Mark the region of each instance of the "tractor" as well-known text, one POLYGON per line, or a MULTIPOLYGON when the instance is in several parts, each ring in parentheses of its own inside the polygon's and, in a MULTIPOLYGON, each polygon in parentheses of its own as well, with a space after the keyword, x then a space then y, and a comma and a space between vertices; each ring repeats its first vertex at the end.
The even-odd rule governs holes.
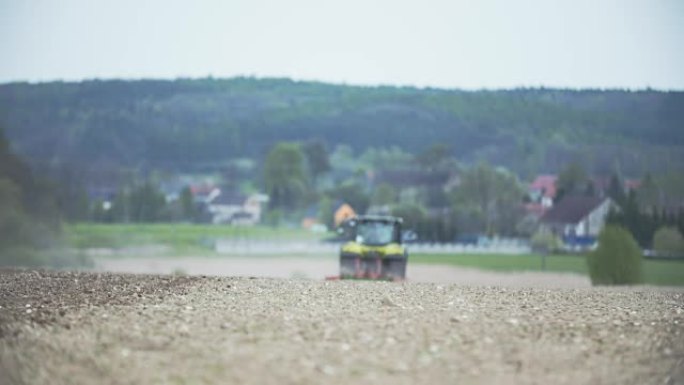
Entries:
POLYGON ((348 220, 345 224, 350 240, 342 245, 340 252, 340 279, 362 279, 399 281, 405 279, 408 254, 406 247, 402 245, 401 218, 386 216, 374 216, 369 215, 355 217, 348 220))

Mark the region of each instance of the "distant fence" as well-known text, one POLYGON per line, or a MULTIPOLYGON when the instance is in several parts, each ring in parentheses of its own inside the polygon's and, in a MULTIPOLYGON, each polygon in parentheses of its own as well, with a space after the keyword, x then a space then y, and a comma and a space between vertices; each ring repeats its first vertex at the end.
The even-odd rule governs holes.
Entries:
MULTIPOLYGON (((325 254, 336 255, 339 251, 341 243, 333 243, 305 241, 296 242, 292 241, 270 241, 248 240, 219 239, 214 241, 214 249, 217 253, 249 255, 255 254, 276 255, 282 254, 315 255, 325 254)), ((490 253, 501 254, 523 254, 530 253, 530 248, 527 243, 517 240, 499 240, 484 245, 472 244, 442 243, 407 243, 408 252, 417 253, 442 254, 486 254, 490 253)))
POLYGON ((270 241, 248 240, 223 240, 219 239, 214 241, 214 248, 217 253, 228 254, 241 254, 245 255, 258 254, 270 254, 274 255, 285 254, 335 254, 339 249, 339 244, 335 244, 319 242, 309 242, 303 241, 299 242, 291 241, 270 241))
POLYGON ((485 245, 448 243, 417 243, 408 245, 408 249, 412 252, 436 254, 463 254, 467 253, 474 254, 524 254, 532 252, 528 244, 512 242, 498 242, 485 245))
POLYGON ((647 249, 643 251, 644 258, 651 259, 674 260, 684 260, 684 254, 679 253, 667 252, 652 250, 647 249))

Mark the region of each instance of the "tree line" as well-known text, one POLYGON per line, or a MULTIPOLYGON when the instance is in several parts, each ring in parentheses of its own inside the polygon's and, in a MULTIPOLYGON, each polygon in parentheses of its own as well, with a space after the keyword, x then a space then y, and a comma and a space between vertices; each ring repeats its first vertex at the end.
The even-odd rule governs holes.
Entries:
MULTIPOLYGON (((460 236, 489 235, 530 237, 538 225, 527 218, 523 206, 528 200, 527 190, 517 176, 506 169, 483 162, 468 166, 458 163, 445 144, 436 144, 415 155, 396 149, 370 149, 359 155, 339 147, 331 152, 322 141, 313 140, 302 142, 278 142, 264 157, 249 177, 254 189, 265 192, 270 198, 264 221, 273 225, 287 223, 296 225, 313 210, 321 223, 333 228, 333 210, 342 202, 349 204, 360 214, 372 209, 405 218, 406 228, 414 229, 424 241, 451 242, 460 236), (445 180, 435 185, 419 184, 399 186, 369 177, 379 170, 414 171, 408 175, 452 175, 458 182, 447 188, 445 180)), ((665 202, 681 202, 684 195, 684 180, 676 174, 653 176, 647 173, 638 189, 626 193, 623 180, 616 174, 612 175, 607 188, 594 186, 595 181, 579 163, 571 163, 560 172, 557 182, 556 204, 567 195, 587 195, 608 194, 622 209, 609 215, 609 222, 622 225, 629 229, 642 247, 651 247, 656 231, 665 226, 680 226, 679 212, 663 211, 665 202)), ((210 220, 195 202, 187 186, 181 192, 178 199, 168 202, 152 179, 125 184, 110 200, 91 202, 82 220, 105 222, 139 222, 206 221, 210 220)), ((237 174, 230 172, 227 178, 238 178, 237 174)))
POLYGON ((26 163, 12 152, 1 128, 0 129, 0 265, 41 265, 44 257, 41 252, 54 246, 59 240, 61 232, 62 215, 59 201, 56 198, 56 186, 47 180, 36 175, 26 163))
POLYGON ((91 165, 93 174, 104 168, 190 172, 208 168, 218 169, 228 160, 241 157, 260 159, 277 142, 319 139, 332 149, 336 145, 346 145, 359 154, 369 148, 398 147, 414 155, 435 143, 449 143, 451 154, 463 163, 475 163, 480 159, 492 164, 505 164, 518 175, 529 176, 538 172, 556 172, 572 160, 585 159, 590 172, 606 173, 615 167, 616 161, 627 174, 641 175, 647 170, 681 170, 684 166, 684 133, 679 125, 684 119, 684 92, 597 90, 525 89, 491 91, 469 91, 388 87, 359 87, 275 79, 234 78, 230 79, 183 79, 172 81, 112 81, 59 82, 35 84, 17 83, 0 85, 0 122, 21 155, 33 162, 55 165, 91 165))
POLYGON ((415 230, 423 241, 453 242, 458 234, 477 233, 512 235, 517 233, 517 223, 522 215, 522 206, 525 190, 516 176, 503 169, 497 169, 485 163, 467 168, 459 167, 444 144, 434 145, 408 160, 403 155, 393 152, 397 159, 405 159, 404 163, 393 165, 403 171, 410 167, 422 174, 445 172, 455 174, 458 170, 459 186, 447 191, 445 187, 446 179, 435 185, 423 185, 419 184, 400 186, 374 181, 368 175, 376 170, 360 168, 355 171, 337 178, 330 176, 336 169, 334 161, 332 166, 324 145, 319 142, 283 142, 275 145, 265 158, 263 180, 265 191, 270 197, 269 208, 280 219, 286 218, 288 214, 296 218, 313 208, 321 222, 332 228, 333 224, 332 214, 337 204, 347 203, 359 214, 364 214, 370 209, 404 218, 406 228, 415 230))

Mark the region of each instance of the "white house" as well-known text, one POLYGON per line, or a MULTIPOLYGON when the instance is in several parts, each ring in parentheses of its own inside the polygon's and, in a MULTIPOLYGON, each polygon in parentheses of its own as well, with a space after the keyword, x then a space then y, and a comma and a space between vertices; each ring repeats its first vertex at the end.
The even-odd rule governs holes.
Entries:
POLYGON ((615 206, 611 199, 606 197, 571 196, 567 196, 543 214, 541 218, 541 225, 547 230, 555 234, 564 238, 590 237, 595 238, 604 227, 607 215, 611 207, 615 206))
POLYGON ((262 209, 262 205, 268 202, 268 197, 263 194, 254 194, 247 196, 240 193, 219 190, 218 194, 213 194, 207 205, 208 210, 212 217, 213 224, 229 224, 250 226, 259 223, 261 219, 262 209))

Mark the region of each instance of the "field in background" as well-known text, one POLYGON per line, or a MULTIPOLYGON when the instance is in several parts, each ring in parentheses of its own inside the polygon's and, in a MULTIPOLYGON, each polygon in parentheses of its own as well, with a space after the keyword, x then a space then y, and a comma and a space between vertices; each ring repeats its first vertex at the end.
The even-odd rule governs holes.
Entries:
MULTIPOLYGON (((411 256, 411 263, 418 263, 451 265, 498 271, 540 271, 569 272, 587 275, 586 257, 582 255, 550 255, 545 258, 545 268, 542 270, 542 256, 533 254, 512 255, 492 254, 460 254, 454 255, 432 254, 417 254, 411 256)), ((644 273, 644 283, 656 285, 684 285, 684 261, 653 260, 643 259, 644 273)))
POLYGON ((420 263, 452 265, 498 271, 540 271, 544 270, 562 272, 570 272, 582 274, 586 274, 587 270, 584 256, 566 255, 551 255, 546 257, 545 268, 542 270, 542 256, 534 254, 508 255, 500 254, 459 254, 455 255, 435 254, 419 254, 411 254, 411 263, 420 263))
POLYGON ((171 254, 200 253, 206 254, 213 253, 213 241, 218 239, 255 240, 267 240, 271 241, 286 240, 318 240, 323 236, 300 229, 278 228, 264 226, 244 227, 186 224, 77 224, 66 226, 67 243, 76 249, 105 248, 119 249, 139 246, 160 245, 168 247, 171 254))
MULTIPOLYGON (((158 255, 173 256, 211 255, 219 257, 231 258, 214 252, 213 243, 215 239, 231 239, 248 242, 269 241, 314 241, 322 239, 325 235, 312 233, 301 229, 275 228, 262 226, 252 227, 239 227, 189 224, 78 224, 66 226, 67 238, 70 246, 77 249, 134 249, 129 253, 124 253, 123 256, 144 254, 146 246, 156 246, 164 248, 161 252, 152 250, 158 255)), ((545 258, 545 265, 542 270, 542 259, 540 255, 530 254, 511 255, 505 254, 441 254, 411 253, 410 263, 449 265, 495 271, 545 271, 574 273, 587 275, 587 268, 584 256, 568 255, 550 255, 545 258)), ((661 285, 684 285, 684 261, 644 260, 644 279, 646 284, 661 285)), ((320 255, 310 255, 309 258, 320 258, 320 255)), ((330 254, 330 259, 337 256, 330 254)))

